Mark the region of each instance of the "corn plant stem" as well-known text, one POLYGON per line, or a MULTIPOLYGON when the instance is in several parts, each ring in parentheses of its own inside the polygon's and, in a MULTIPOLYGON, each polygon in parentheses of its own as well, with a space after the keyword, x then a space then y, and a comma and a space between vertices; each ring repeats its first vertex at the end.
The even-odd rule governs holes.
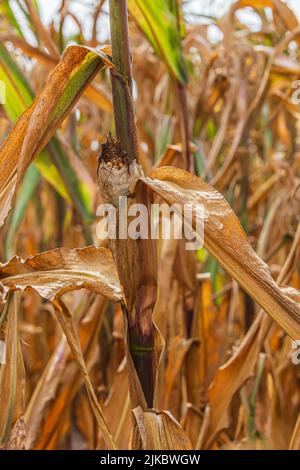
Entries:
POLYGON ((117 138, 121 143, 123 148, 132 160, 136 159, 138 162, 138 144, 132 98, 132 85, 131 62, 128 33, 128 17, 126 4, 126 0, 110 0, 109 4, 110 12, 111 43, 112 49, 112 57, 115 68, 111 70, 111 74, 113 98, 114 115, 116 134, 117 138))

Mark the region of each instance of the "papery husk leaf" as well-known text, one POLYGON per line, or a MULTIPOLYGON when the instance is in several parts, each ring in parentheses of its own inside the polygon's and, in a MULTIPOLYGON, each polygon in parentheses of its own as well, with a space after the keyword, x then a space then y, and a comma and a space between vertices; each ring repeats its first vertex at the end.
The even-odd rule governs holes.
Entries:
POLYGON ((110 250, 103 248, 97 248, 92 246, 73 250, 62 248, 56 249, 23 259, 17 256, 13 258, 8 262, 0 267, 0 285, 2 288, 2 299, 4 300, 9 292, 31 288, 35 290, 44 298, 51 301, 69 291, 84 288, 105 296, 112 300, 121 301, 121 290, 110 250))

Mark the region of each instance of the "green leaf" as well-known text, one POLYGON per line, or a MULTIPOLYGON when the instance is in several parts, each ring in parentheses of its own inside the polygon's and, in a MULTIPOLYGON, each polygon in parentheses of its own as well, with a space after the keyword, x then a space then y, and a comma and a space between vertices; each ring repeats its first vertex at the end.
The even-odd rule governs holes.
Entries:
MULTIPOLYGON (((9 54, 5 47, 0 43, 0 79, 4 82, 6 89, 5 95, 6 99, 3 106, 7 115, 12 122, 15 122, 28 106, 30 106, 33 100, 34 96, 33 92, 29 84, 19 68, 9 54)), ((70 203, 71 199, 68 193, 66 186, 57 169, 53 163, 49 154, 46 150, 36 157, 35 165, 43 176, 56 190, 56 191, 70 203)))
POLYGON ((186 30, 185 26, 183 13, 182 6, 182 0, 168 0, 170 10, 176 15, 177 23, 177 25, 180 35, 181 38, 184 38, 186 34, 186 30))
MULTIPOLYGON (((107 64, 113 66, 105 52, 111 52, 107 48, 102 51, 95 51, 83 46, 69 46, 65 51, 62 57, 49 76, 44 88, 30 105, 20 116, 0 151, 0 190, 1 204, 0 225, 4 222, 10 208, 15 191, 20 183, 25 171, 34 158, 49 142, 60 125, 97 72, 107 64)), ((87 187, 83 191, 76 172, 63 152, 58 143, 54 143, 56 149, 55 154, 60 156, 55 161, 56 167, 46 164, 45 156, 39 158, 39 170, 43 172, 43 176, 49 180, 62 195, 69 197, 82 216, 84 221, 91 219, 91 202, 87 197, 87 187), (63 171, 62 176, 57 172, 57 168, 63 171)), ((14 78, 14 86, 17 91, 19 82, 24 86, 24 80, 19 77, 21 73, 17 67, 5 68, 10 58, 6 57, 1 63, 3 76, 7 85, 11 86, 11 78, 14 78)), ((24 108, 26 103, 22 102, 16 90, 15 98, 18 104, 13 107, 14 102, 6 102, 6 107, 11 116, 24 108)), ((4 47, 4 56, 6 51, 4 47)))

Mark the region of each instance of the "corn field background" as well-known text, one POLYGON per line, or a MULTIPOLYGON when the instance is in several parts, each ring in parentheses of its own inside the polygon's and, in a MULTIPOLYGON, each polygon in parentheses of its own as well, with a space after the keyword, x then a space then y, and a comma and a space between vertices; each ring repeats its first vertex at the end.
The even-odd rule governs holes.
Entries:
POLYGON ((241 0, 230 2, 195 2, 191 0, 62 0, 55 3, 53 17, 47 17, 47 2, 43 0, 0 0, 0 390, 0 449, 61 449, 193 449, 234 450, 281 449, 300 450, 300 261, 300 105, 300 24, 294 3, 277 0, 241 0), (132 201, 150 206, 152 202, 203 205, 205 211, 204 248, 187 252, 184 240, 101 240, 97 231, 97 207, 103 202, 114 202, 126 186, 132 201))

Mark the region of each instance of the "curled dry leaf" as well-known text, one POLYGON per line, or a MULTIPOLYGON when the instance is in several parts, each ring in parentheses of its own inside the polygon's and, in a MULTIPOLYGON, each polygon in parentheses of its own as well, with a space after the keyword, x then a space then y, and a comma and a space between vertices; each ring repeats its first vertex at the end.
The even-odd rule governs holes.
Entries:
POLYGON ((46 85, 30 106, 19 118, 3 145, 0 151, 0 226, 2 226, 11 207, 13 197, 26 169, 36 154, 44 148, 54 134, 56 130, 67 115, 95 75, 105 65, 112 65, 105 52, 109 53, 109 49, 105 48, 101 51, 96 51, 84 46, 69 46, 65 51, 61 59, 49 75, 46 85))
POLYGON ((15 449, 23 447, 24 439, 24 428, 17 440, 17 428, 19 428, 18 421, 22 422, 25 409, 25 372, 18 329, 19 303, 19 294, 14 294, 9 298, 8 315, 5 334, 6 350, 4 363, 0 367, 0 394, 1 398, 0 415, 0 448, 8 446, 11 448, 15 445, 15 449), (12 435, 10 434, 13 428, 12 435), (6 406, 3 406, 5 402, 6 406))
POLYGON ((110 250, 103 248, 97 248, 92 246, 79 249, 70 250, 62 248, 48 251, 28 258, 24 260, 18 257, 15 257, 7 263, 0 267, 0 284, 2 288, 2 297, 4 300, 8 293, 17 290, 24 290, 30 287, 34 289, 44 298, 51 301, 68 291, 85 288, 116 301, 121 301, 121 290, 110 250))
MULTIPOLYGON (((240 285, 292 338, 296 339, 300 337, 300 308, 298 303, 290 299, 278 286, 272 277, 268 267, 258 256, 252 248, 238 220, 230 206, 220 193, 197 177, 183 170, 170 167, 163 167, 154 171, 150 178, 140 178, 144 183, 163 198, 169 204, 176 203, 180 205, 190 204, 194 207, 200 204, 204 207, 204 245, 207 249, 217 260, 237 281, 240 285)), ((193 211, 193 224, 195 221, 196 211, 193 211)))

